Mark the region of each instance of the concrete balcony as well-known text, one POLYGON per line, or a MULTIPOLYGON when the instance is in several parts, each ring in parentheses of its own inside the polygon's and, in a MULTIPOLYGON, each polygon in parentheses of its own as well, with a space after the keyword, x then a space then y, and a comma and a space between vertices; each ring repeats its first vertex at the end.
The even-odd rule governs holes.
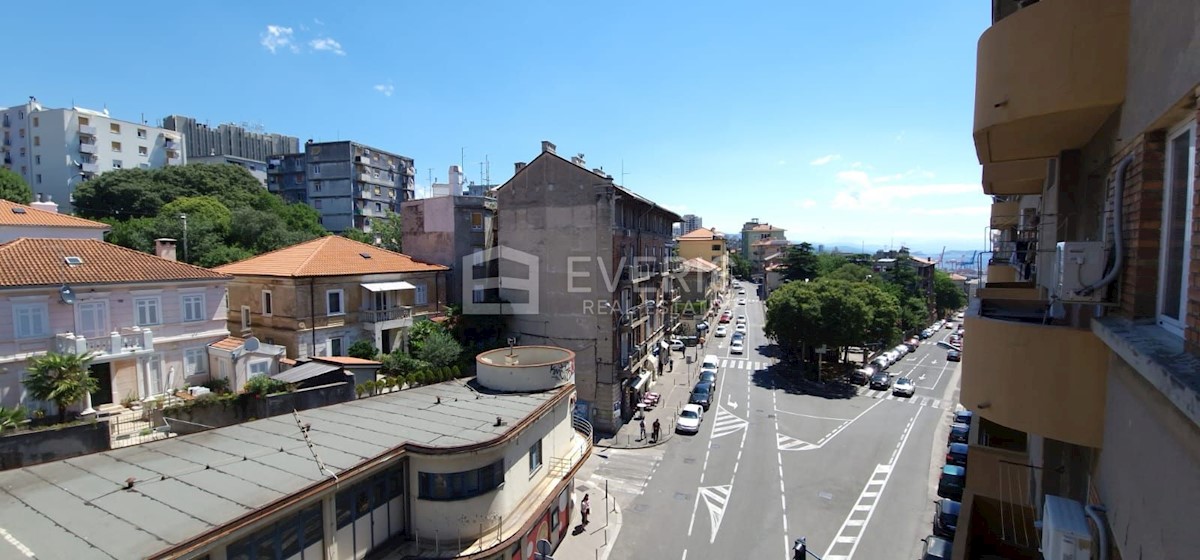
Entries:
POLYGON ((97 153, 97 147, 95 143, 81 142, 79 146, 79 152, 86 154, 93 154, 97 153))
POLYGON ((133 327, 112 332, 108 335, 89 338, 71 333, 56 334, 54 347, 56 353, 65 354, 92 354, 94 363, 102 363, 118 359, 138 356, 155 352, 152 330, 133 327))
POLYGON ((363 183, 367 183, 384 186, 392 186, 393 182, 388 180, 385 176, 376 177, 370 173, 360 173, 358 176, 359 182, 363 183))
POLYGON ((80 170, 85 173, 99 173, 99 168, 98 164, 94 163, 80 163, 80 170))
POLYGON ((384 309, 365 309, 359 311, 360 320, 364 325, 365 329, 372 330, 383 324, 379 328, 384 328, 388 329, 395 328, 407 327, 412 325, 412 315, 413 311, 411 306, 397 306, 384 309))
POLYGON ((987 420, 1018 430, 1093 448, 1101 448, 1106 394, 1107 346, 1089 330, 1045 323, 1048 302, 1037 299, 1037 288, 994 288, 990 287, 979 289, 979 300, 973 303, 963 325, 970 334, 963 340, 961 402, 987 420))
POLYGON ((1042 194, 1051 162, 1050 158, 1032 159, 984 164, 982 178, 984 195, 1038 195, 1042 194))
POLYGON ((165 149, 170 150, 175 150, 179 148, 179 144, 175 141, 170 139, 165 140, 163 145, 165 149))
POLYGON ((1019 201, 1011 201, 1009 202, 996 202, 992 204, 990 212, 990 224, 992 229, 1001 229, 1016 225, 1019 217, 1019 201))
POLYGON ((974 133, 978 159, 983 164, 1057 156, 1061 150, 1077 148, 1089 141, 1124 99, 1126 77, 1129 19, 1129 0, 1043 0, 1003 18, 984 32, 978 43, 974 133))
POLYGON ((90 136, 94 136, 98 133, 96 127, 88 125, 79 125, 79 134, 84 135, 90 136))
POLYGON ((182 165, 182 158, 178 156, 173 157, 168 157, 166 161, 168 165, 182 165))

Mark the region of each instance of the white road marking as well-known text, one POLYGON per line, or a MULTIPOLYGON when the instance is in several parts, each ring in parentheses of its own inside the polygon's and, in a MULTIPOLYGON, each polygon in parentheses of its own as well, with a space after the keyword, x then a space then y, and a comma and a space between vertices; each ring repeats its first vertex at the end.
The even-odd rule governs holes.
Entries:
POLYGON ((734 402, 731 394, 727 394, 727 402, 726 404, 731 408, 736 410, 737 406, 738 405, 734 402))
POLYGON ((720 526, 731 492, 732 485, 722 485, 724 486, 701 487, 699 490, 700 498, 704 501, 710 516, 710 525, 711 529, 710 544, 714 542, 720 526))
POLYGON ((825 417, 798 413, 776 409, 776 412, 788 414, 796 416, 814 419, 823 420, 839 421, 840 422, 850 421, 852 419, 825 417))
POLYGON ((718 405, 716 417, 713 422, 713 427, 710 438, 714 438, 725 436, 746 428, 748 424, 748 422, 727 410, 722 405, 718 405))
POLYGON ((0 528, 0 536, 7 542, 28 558, 35 558, 36 556, 32 550, 22 543, 3 528, 0 528))

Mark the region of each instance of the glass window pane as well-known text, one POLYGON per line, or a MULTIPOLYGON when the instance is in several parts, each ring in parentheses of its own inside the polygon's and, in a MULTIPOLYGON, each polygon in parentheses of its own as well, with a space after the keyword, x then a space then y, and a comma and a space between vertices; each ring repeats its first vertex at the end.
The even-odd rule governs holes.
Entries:
POLYGON ((1162 298, 1162 315, 1181 321, 1181 299, 1185 245, 1187 208, 1190 201, 1188 194, 1188 186, 1191 173, 1189 168, 1191 144, 1191 135, 1190 130, 1171 140, 1169 148, 1170 152, 1170 168, 1168 172, 1166 219, 1164 225, 1166 237, 1163 257, 1162 298))

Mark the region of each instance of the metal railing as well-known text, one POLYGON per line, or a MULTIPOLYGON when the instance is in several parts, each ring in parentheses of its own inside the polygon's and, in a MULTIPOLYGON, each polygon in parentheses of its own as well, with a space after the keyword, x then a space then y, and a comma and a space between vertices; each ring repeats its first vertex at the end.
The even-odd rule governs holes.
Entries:
POLYGON ((412 306, 401 306, 384 309, 366 309, 360 311, 361 321, 374 323, 411 317, 412 313, 412 306))

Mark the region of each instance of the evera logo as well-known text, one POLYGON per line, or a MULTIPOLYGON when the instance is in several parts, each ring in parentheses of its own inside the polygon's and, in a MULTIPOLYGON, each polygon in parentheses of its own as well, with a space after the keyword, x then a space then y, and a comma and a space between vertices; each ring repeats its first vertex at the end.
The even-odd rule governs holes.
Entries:
POLYGON ((535 255, 502 245, 471 253, 461 259, 463 304, 463 314, 474 314, 536 315, 539 311, 538 271, 539 267, 539 258, 535 255), (512 263, 513 265, 527 267, 527 277, 503 276, 504 271, 497 267, 499 273, 494 276, 488 274, 489 264, 497 261, 512 263), (525 297, 523 302, 490 302, 482 301, 487 290, 504 290, 508 296, 524 293, 525 297))

